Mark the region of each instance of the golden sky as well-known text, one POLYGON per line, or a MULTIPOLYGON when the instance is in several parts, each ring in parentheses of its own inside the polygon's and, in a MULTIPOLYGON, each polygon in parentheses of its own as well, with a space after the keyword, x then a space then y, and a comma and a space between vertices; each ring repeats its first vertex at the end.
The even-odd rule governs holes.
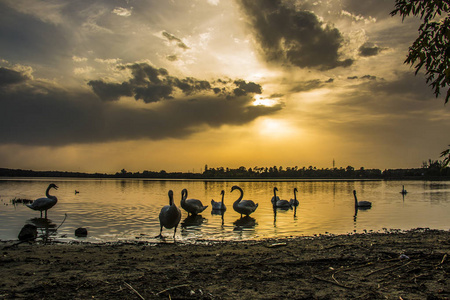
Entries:
POLYGON ((394 168, 419 168, 424 160, 439 158, 439 153, 447 147, 450 123, 443 97, 436 99, 421 73, 414 77, 414 69, 403 64, 409 45, 416 39, 419 20, 412 18, 390 17, 395 1, 378 0, 279 1, 259 0, 193 0, 61 1, 2 0, 0 7, 0 167, 29 169, 91 172, 142 171, 200 171, 206 164, 210 167, 269 166, 330 168, 334 158, 337 167, 394 168))

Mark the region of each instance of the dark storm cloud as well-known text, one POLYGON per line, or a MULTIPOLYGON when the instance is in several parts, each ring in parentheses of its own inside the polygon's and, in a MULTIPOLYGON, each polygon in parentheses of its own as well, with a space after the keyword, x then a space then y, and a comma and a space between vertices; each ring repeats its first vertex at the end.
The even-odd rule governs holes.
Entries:
POLYGON ((16 61, 25 62, 38 61, 48 67, 56 66, 59 58, 66 55, 70 45, 67 39, 67 33, 60 27, 53 24, 46 23, 30 15, 19 12, 7 6, 7 4, 0 1, 0 32, 1 58, 10 61, 16 61))
MULTIPOLYGON (((16 83, 13 88, 0 87, 0 140, 2 144, 15 144, 53 146, 76 144, 98 143, 114 141, 144 139, 159 140, 169 138, 183 138, 209 127, 219 127, 223 125, 240 125, 248 123, 259 117, 272 114, 280 110, 281 106, 268 107, 252 105, 254 98, 250 95, 235 97, 231 87, 222 87, 221 91, 228 90, 227 97, 222 93, 215 95, 211 89, 209 94, 198 93, 193 96, 174 97, 169 101, 160 101, 159 106, 146 108, 127 106, 112 100, 131 92, 136 97, 136 83, 149 82, 162 84, 170 78, 163 69, 147 69, 148 73, 135 72, 132 80, 118 84, 112 84, 99 81, 91 81, 90 84, 94 92, 64 89, 58 88, 47 83, 29 79, 26 84, 16 83)), ((190 86, 189 93, 205 89, 205 83, 194 79, 178 80, 171 78, 172 89, 178 84, 184 83, 190 86)), ((135 71, 143 69, 134 68, 135 71)))
POLYGON ((168 74, 167 70, 160 68, 156 68, 145 63, 133 64, 124 66, 120 66, 119 69, 127 69, 131 70, 132 76, 129 80, 121 83, 110 83, 99 80, 88 81, 88 85, 92 87, 93 91, 104 101, 111 101, 118 100, 123 96, 132 96, 137 100, 142 100, 146 103, 157 102, 166 99, 172 99, 177 91, 181 91, 184 95, 188 96, 199 93, 212 91, 216 94, 224 94, 229 97, 232 96, 245 96, 249 94, 261 94, 262 90, 261 86, 253 82, 247 82, 241 79, 233 81, 234 90, 228 91, 225 87, 230 85, 230 81, 218 80, 213 84, 218 85, 213 87, 210 82, 189 77, 181 79, 168 74))
POLYGON ((359 49, 359 55, 365 57, 375 56, 379 54, 384 49, 376 46, 372 46, 368 44, 363 44, 359 49))
POLYGON ((256 39, 260 46, 261 51, 268 61, 283 64, 289 64, 303 68, 314 68, 323 70, 332 69, 338 67, 349 67, 353 62, 351 59, 341 60, 338 53, 343 41, 342 35, 339 30, 321 22, 316 15, 308 11, 300 11, 280 0, 240 0, 241 5, 243 10, 247 16, 255 35, 256 39))
POLYGON ((169 33, 165 32, 163 32, 162 35, 170 42, 175 42, 180 49, 186 50, 190 49, 187 45, 182 42, 182 40, 169 33))
POLYGON ((0 68, 0 87, 3 87, 9 85, 21 83, 29 79, 28 78, 28 77, 17 71, 1 67, 0 68))

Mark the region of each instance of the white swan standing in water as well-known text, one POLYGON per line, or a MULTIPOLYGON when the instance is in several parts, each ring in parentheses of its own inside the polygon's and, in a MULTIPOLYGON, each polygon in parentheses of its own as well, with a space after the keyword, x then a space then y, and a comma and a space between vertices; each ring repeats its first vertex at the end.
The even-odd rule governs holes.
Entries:
POLYGON ((276 194, 277 190, 278 191, 277 187, 274 187, 273 192, 274 190, 274 195, 271 200, 272 203, 274 207, 279 208, 291 208, 291 205, 288 200, 281 200, 276 194))
POLYGON ((193 215, 197 215, 204 211, 208 206, 203 206, 202 202, 200 200, 196 199, 187 199, 188 193, 187 189, 183 189, 182 192, 182 198, 180 204, 183 209, 188 212, 188 217, 191 213, 193 215))
POLYGON ((31 204, 27 204, 28 207, 34 210, 39 210, 41 213, 41 219, 42 217, 42 212, 45 211, 45 218, 47 218, 47 210, 53 207, 58 202, 57 197, 49 194, 50 189, 53 188, 57 190, 59 188, 53 183, 51 183, 48 187, 46 191, 46 198, 39 198, 35 200, 31 204))
POLYGON ((357 198, 356 194, 356 190, 353 191, 355 202, 355 208, 370 208, 372 205, 372 203, 368 201, 358 201, 357 198))
POLYGON ((297 188, 294 188, 294 199, 290 199, 290 204, 291 206, 296 208, 297 207, 299 206, 299 201, 297 200, 296 193, 298 192, 297 188))
POLYGON ((243 191, 240 187, 236 186, 231 187, 231 191, 232 193, 236 189, 240 191, 240 196, 233 204, 233 209, 240 214, 241 214, 241 219, 243 214, 247 216, 248 216, 256 210, 258 206, 258 204, 251 200, 242 200, 243 196, 243 191))
MULTIPOLYGON (((169 190, 168 194, 169 198, 169 205, 164 206, 161 210, 159 215, 160 225, 160 234, 155 238, 162 238, 162 231, 163 227, 167 228, 168 229, 174 228, 174 234, 173 236, 175 240, 176 229, 181 219, 181 212, 179 208, 175 205, 173 198, 173 191, 169 190)), ((183 192, 182 195, 183 197, 183 192)))
POLYGON ((217 202, 212 199, 211 201, 212 209, 213 210, 215 210, 226 211, 226 207, 224 203, 224 196, 225 192, 223 189, 221 192, 222 198, 221 202, 217 202))

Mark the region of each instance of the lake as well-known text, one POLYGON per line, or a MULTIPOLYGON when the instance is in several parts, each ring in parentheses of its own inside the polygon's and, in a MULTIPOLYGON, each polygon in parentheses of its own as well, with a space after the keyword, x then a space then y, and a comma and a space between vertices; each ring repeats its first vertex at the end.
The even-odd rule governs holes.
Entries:
MULTIPOLYGON (((343 234, 355 232, 383 231, 395 229, 406 230, 420 227, 425 228, 449 230, 450 209, 450 181, 350 181, 344 180, 250 181, 158 180, 126 179, 23 178, 2 179, 0 181, 0 240, 16 240, 21 228, 28 223, 37 225, 41 234, 59 226, 54 236, 57 240, 64 241, 76 240, 94 242, 127 241, 158 241, 154 237, 159 234, 159 210, 168 203, 168 191, 173 189, 176 206, 180 207, 181 189, 188 188, 189 198, 200 199, 208 208, 198 217, 192 218, 182 209, 182 217, 175 239, 187 242, 203 239, 210 240, 241 240, 298 236, 310 236, 318 234, 343 234), (45 196, 45 190, 50 183, 54 183, 60 188, 49 193, 58 197, 58 204, 48 211, 48 220, 40 219, 40 212, 32 210, 21 203, 14 203, 13 199, 34 199, 45 196), (244 199, 251 199, 260 205, 250 218, 241 219, 239 214, 233 210, 232 204, 240 195, 239 191, 230 192, 233 185, 239 185, 244 191, 244 199), (273 210, 271 202, 274 187, 278 188, 277 195, 286 200, 293 198, 293 189, 298 188, 297 198, 300 203, 297 210, 273 210), (225 190, 225 202, 227 209, 223 216, 211 214, 211 199, 221 201, 221 190, 225 190), (372 201, 372 208, 355 212, 353 190, 357 191, 358 200, 372 201), (74 232, 77 227, 86 227, 89 235, 83 238, 75 237, 74 232), (400 192, 403 185, 408 192, 404 197, 400 192)), ((172 240, 173 231, 163 228, 163 235, 172 240)))

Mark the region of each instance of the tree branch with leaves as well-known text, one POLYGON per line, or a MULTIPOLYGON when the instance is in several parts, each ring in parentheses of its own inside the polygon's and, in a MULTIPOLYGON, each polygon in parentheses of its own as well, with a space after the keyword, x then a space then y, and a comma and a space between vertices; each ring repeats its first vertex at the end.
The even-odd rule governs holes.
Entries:
MULTIPOLYGON (((450 0, 396 0, 395 8, 391 13, 392 16, 398 15, 402 16, 402 20, 411 15, 418 17, 423 21, 419 28, 419 36, 410 47, 405 63, 414 66, 416 76, 422 68, 425 72, 426 81, 433 88, 435 96, 438 97, 441 93, 441 89, 447 88, 445 99, 445 104, 450 100, 450 20, 449 16, 450 6, 450 0)), ((450 148, 441 153, 441 157, 445 157, 444 162, 446 167, 450 162, 450 148)))

